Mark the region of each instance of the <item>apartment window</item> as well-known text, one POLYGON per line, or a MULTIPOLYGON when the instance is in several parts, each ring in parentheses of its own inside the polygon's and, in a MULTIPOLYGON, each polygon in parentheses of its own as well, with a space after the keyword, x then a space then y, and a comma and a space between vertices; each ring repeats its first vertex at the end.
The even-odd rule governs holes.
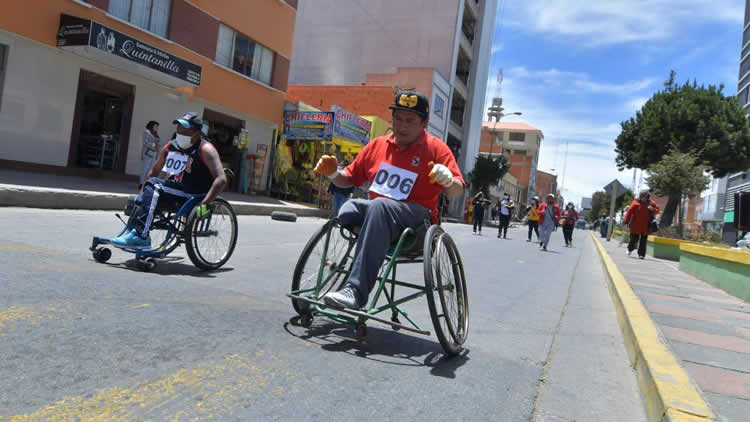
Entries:
POLYGON ((3 89, 6 70, 7 64, 7 54, 8 48, 6 45, 0 44, 0 111, 2 111, 2 105, 3 89))
POLYGON ((519 156, 526 156, 527 152, 526 150, 515 150, 511 153, 514 155, 519 156))
POLYGON ((437 95, 435 97, 433 109, 436 115, 442 118, 443 116, 444 103, 444 99, 441 96, 437 95))
POLYGON ((274 52, 250 39, 245 36, 222 24, 219 29, 219 35, 217 45, 216 62, 270 86, 273 69, 274 52))
POLYGON ((510 132, 509 135, 509 141, 514 142, 524 142, 525 140, 525 133, 521 132, 510 132))
POLYGON ((167 33, 171 4, 171 0, 109 0, 109 6, 108 10, 109 14, 126 21, 160 36, 166 37, 167 33))

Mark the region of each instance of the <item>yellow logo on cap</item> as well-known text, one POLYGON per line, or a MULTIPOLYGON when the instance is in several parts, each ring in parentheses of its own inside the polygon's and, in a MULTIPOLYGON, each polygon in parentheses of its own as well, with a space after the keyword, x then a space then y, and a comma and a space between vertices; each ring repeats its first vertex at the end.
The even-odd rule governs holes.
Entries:
POLYGON ((415 108, 418 103, 418 97, 417 95, 413 95, 401 94, 398 101, 399 105, 411 108, 415 108))

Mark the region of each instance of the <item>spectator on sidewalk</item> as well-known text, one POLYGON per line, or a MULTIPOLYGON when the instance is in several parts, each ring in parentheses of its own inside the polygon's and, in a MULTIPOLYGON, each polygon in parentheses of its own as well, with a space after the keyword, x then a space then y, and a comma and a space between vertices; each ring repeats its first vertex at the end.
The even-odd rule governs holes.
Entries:
POLYGON ((563 233, 566 247, 572 247, 572 237, 576 221, 578 220, 578 215, 576 211, 572 202, 569 202, 566 207, 562 214, 561 224, 563 229, 563 233))
POLYGON ((480 236, 481 235, 483 220, 486 206, 490 204, 490 202, 484 198, 484 194, 480 190, 480 192, 476 194, 472 202, 473 208, 473 231, 476 235, 478 226, 480 236))
POLYGON ((539 230, 539 214, 538 210, 539 204, 539 199, 537 195, 531 199, 530 204, 526 209, 526 213, 528 216, 528 237, 527 242, 531 242, 532 236, 532 231, 536 232, 537 243, 540 239, 539 230))
POLYGON ((624 219, 624 223, 630 226, 630 239, 627 254, 631 255, 633 250, 638 249, 638 255, 640 259, 644 259, 646 254, 648 234, 650 234, 649 227, 651 221, 659 212, 659 208, 655 201, 650 199, 650 193, 646 190, 639 192, 639 198, 633 201, 628 209, 624 219))
POLYGON ((141 189, 146 179, 146 175, 150 172, 156 160, 160 145, 160 139, 158 133, 159 123, 155 121, 149 121, 146 126, 143 136, 142 149, 141 148, 142 169, 139 181, 139 190, 141 189))
POLYGON ((504 193, 503 199, 499 201, 498 205, 499 211, 499 223, 498 238, 502 237, 507 239, 507 232, 510 222, 512 211, 515 206, 508 193, 504 193))
POLYGON ((560 219, 560 211, 559 207, 555 202, 555 195, 550 193, 546 197, 546 201, 539 207, 540 221, 539 221, 541 237, 540 242, 540 248, 546 251, 553 230, 555 226, 555 222, 560 219))

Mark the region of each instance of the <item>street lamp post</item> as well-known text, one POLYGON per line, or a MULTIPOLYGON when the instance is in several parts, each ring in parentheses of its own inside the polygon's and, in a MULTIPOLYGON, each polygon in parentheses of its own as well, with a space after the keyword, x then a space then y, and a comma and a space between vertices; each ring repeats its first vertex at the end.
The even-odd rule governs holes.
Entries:
POLYGON ((491 105, 488 109, 488 117, 490 122, 495 117, 495 122, 493 126, 493 132, 494 138, 491 142, 489 155, 491 159, 493 153, 497 130, 497 125, 502 118, 506 116, 513 115, 519 116, 523 114, 520 112, 504 113, 504 109, 502 105, 502 98, 498 97, 494 97, 491 105))

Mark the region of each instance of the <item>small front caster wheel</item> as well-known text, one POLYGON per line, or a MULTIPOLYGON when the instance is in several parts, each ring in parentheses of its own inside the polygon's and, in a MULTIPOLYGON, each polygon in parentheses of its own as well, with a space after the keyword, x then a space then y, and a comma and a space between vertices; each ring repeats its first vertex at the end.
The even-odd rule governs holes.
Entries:
POLYGON ((307 314, 307 313, 300 316, 300 322, 301 326, 305 328, 309 328, 312 326, 313 320, 313 315, 311 314, 307 314))
POLYGON ((360 339, 362 339, 366 338, 367 334, 367 326, 363 324, 358 324, 360 325, 356 325, 355 330, 356 336, 360 339))
POLYGON ((93 251, 93 258, 98 262, 102 263, 106 263, 111 257, 112 253, 110 249, 105 247, 101 247, 93 251))
POLYGON ((141 271, 146 272, 152 272, 155 270, 156 266, 156 261, 151 258, 147 258, 146 260, 140 261, 139 260, 138 266, 141 271))

